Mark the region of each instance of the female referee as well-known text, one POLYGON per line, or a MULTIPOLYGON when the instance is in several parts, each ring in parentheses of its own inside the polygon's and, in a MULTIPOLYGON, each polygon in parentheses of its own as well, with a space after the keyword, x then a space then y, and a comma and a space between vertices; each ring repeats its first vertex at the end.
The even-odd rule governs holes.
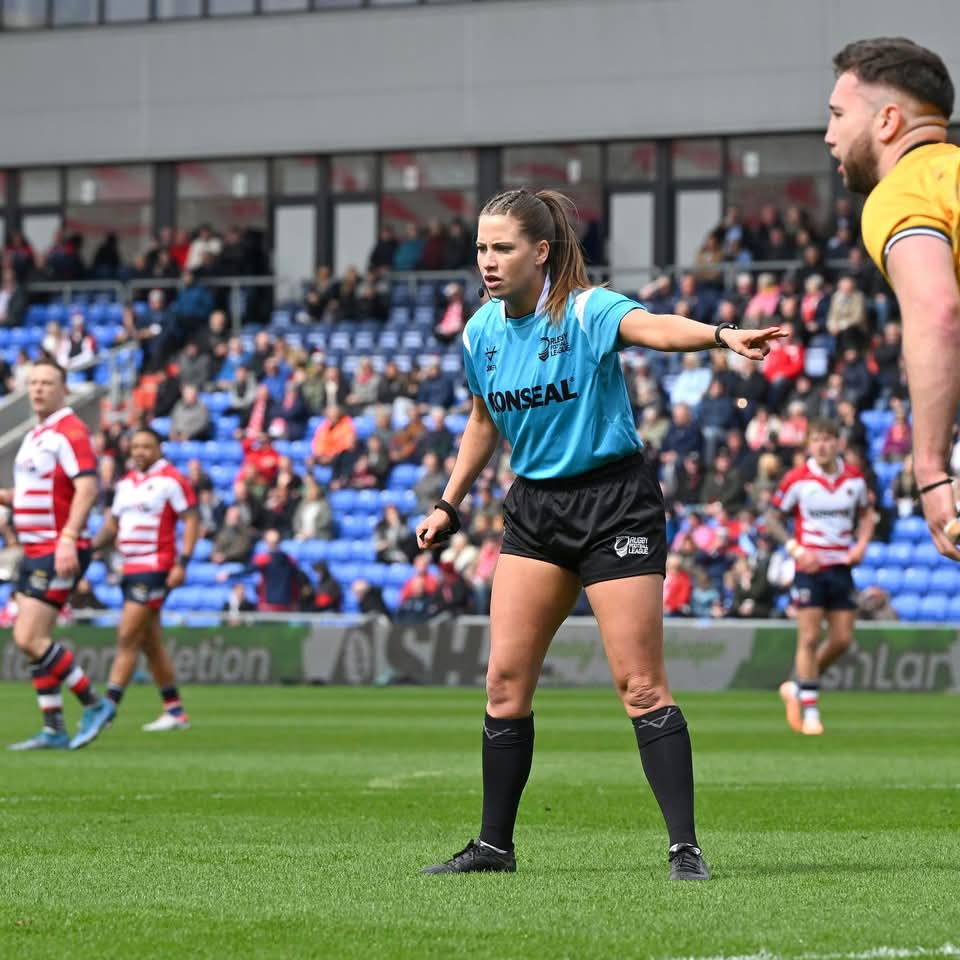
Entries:
POLYGON ((760 361, 781 333, 777 327, 748 331, 725 325, 714 327, 678 316, 649 314, 638 303, 604 288, 591 287, 565 195, 550 191, 511 190, 493 197, 480 212, 476 245, 478 266, 490 299, 469 321, 463 335, 465 367, 474 405, 443 497, 417 530, 420 547, 429 548, 459 528, 457 508, 494 452, 501 435, 509 441, 516 478, 504 503, 505 537, 492 588, 486 712, 482 740, 482 824, 478 840, 446 861, 423 869, 427 874, 517 870, 512 837, 520 799, 531 768, 534 742, 533 697, 548 646, 584 587, 595 615, 618 693, 635 730, 644 771, 662 812, 669 835, 670 879, 709 880, 695 831, 691 745, 684 716, 669 692, 663 657, 662 588, 667 550, 663 504, 654 463, 644 458, 616 351, 632 345, 667 351, 697 351, 720 346, 760 361))

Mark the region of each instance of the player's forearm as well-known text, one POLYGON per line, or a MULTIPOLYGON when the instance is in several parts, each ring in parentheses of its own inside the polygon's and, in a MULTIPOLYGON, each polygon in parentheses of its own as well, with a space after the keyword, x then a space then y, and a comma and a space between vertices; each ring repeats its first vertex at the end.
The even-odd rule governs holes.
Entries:
POLYGON ((856 548, 865 551, 873 537, 875 526, 875 516, 873 508, 871 507, 862 510, 857 527, 857 533, 856 548))
POLYGON ((767 532, 779 543, 784 544, 788 542, 791 538, 779 512, 771 508, 764 516, 764 522, 767 532))
POLYGON ((471 414, 464 432, 455 464, 443 494, 443 499, 455 507, 459 505, 491 458, 499 440, 499 434, 491 419, 483 420, 471 414))
POLYGON ((182 555, 188 557, 192 557, 198 539, 199 531, 199 518, 196 512, 191 512, 184 517, 184 523, 182 541, 182 555))
POLYGON ((115 539, 118 531, 118 527, 116 521, 109 517, 103 524, 100 529, 92 539, 91 544, 92 550, 97 551, 102 549, 111 544, 115 539))
POLYGON ((629 324, 621 324, 620 333, 623 340, 631 345, 645 347, 664 352, 691 352, 716 348, 716 327, 678 315, 662 314, 644 314, 640 311, 635 311, 629 324))
POLYGON ((74 483, 74 494, 71 506, 63 532, 71 534, 76 538, 81 535, 85 527, 91 510, 95 502, 97 494, 97 483, 95 478, 91 476, 77 477, 74 483))
POLYGON ((956 375, 960 366, 960 309, 945 310, 939 316, 921 315, 920 311, 903 307, 903 350, 911 401, 914 468, 917 483, 922 486, 940 479, 947 473, 952 437, 952 427, 960 400, 960 378, 956 375))

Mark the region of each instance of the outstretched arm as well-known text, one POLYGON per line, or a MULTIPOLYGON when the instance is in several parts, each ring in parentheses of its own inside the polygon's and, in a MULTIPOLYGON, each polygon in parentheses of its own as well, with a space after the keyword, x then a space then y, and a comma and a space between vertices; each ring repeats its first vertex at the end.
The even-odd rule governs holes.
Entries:
MULTIPOLYGON (((627 313, 620 322, 619 331, 620 340, 629 345, 647 347, 663 352, 691 352, 717 348, 717 328, 682 316, 666 314, 662 315, 652 314, 636 308, 627 313)), ((787 336, 779 327, 772 326, 757 330, 722 329, 719 333, 721 343, 735 352, 753 360, 762 360, 770 350, 769 341, 787 336)))
MULTIPOLYGON (((951 246, 937 236, 910 236, 896 242, 889 250, 886 267, 899 302, 903 326, 903 349, 911 401, 914 467, 918 486, 922 488, 947 478, 953 424, 960 401, 960 295, 951 246)), ((957 517, 952 484, 944 483, 921 495, 923 510, 935 544, 943 556, 960 561, 960 550, 943 528, 957 517)))

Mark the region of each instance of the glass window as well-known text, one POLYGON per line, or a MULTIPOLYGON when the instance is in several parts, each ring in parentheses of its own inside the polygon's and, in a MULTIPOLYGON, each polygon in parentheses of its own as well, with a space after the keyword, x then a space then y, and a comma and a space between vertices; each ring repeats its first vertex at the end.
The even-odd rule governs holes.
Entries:
POLYGON ((330 165, 330 188, 334 194, 365 193, 374 190, 376 177, 376 157, 371 154, 346 154, 332 157, 330 165))
POLYGON ((98 19, 98 10, 99 0, 53 0, 53 25, 73 25, 96 24, 98 19))
POLYGON ((273 160, 274 190, 283 196, 310 194, 316 193, 318 186, 318 171, 316 157, 287 157, 273 160))
MULTIPOLYGON (((477 202, 475 190, 458 190, 444 189, 409 191, 397 193, 384 192, 380 204, 381 226, 392 226, 399 236, 416 227, 442 233, 453 220, 461 221, 470 237, 474 236, 477 202)), ((438 269, 451 264, 431 264, 431 268, 438 269)), ((466 265, 473 261, 471 256, 466 265)))
POLYGON ((690 179, 719 179, 723 172, 723 144, 719 138, 705 138, 703 139, 675 140, 671 145, 672 175, 675 180, 690 179))
POLYGON ((652 181, 656 175, 656 145, 651 141, 638 141, 640 142, 612 143, 607 147, 607 180, 612 183, 631 183, 652 181))
POLYGON ((156 0, 156 15, 158 19, 166 19, 186 17, 199 17, 201 13, 201 0, 156 0))
POLYGON ((78 167, 69 169, 67 179, 67 202, 81 204, 117 202, 153 201, 153 168, 148 164, 137 165, 78 167))
POLYGON ((832 189, 830 156, 819 133, 762 137, 731 138, 728 148, 728 178, 727 202, 738 207, 747 219, 755 217, 763 205, 773 205, 783 212, 787 207, 796 206, 812 217, 815 223, 823 224, 830 211, 832 189))
POLYGON ((6 204, 7 192, 7 176, 4 171, 0 171, 0 208, 6 204))
POLYGON ((438 151, 398 152, 385 154, 383 162, 383 190, 400 191, 415 191, 425 188, 448 187, 475 187, 477 176, 476 152, 472 150, 444 150, 438 151))
POLYGON ((208 11, 211 16, 227 15, 250 14, 254 13, 254 0, 208 0, 208 11))
POLYGON ((150 0, 106 0, 105 11, 105 21, 110 22, 121 22, 144 21, 149 19, 149 8, 150 0))
POLYGON ((61 203, 61 188, 60 171, 56 168, 36 168, 25 170, 21 173, 20 190, 20 201, 22 205, 27 206, 36 205, 57 204, 61 203))
POLYGON ((309 0, 261 0, 261 10, 266 13, 285 11, 297 11, 309 9, 309 0))
POLYGON ((177 194, 179 198, 232 197, 264 196, 266 192, 266 162, 257 160, 237 160, 233 161, 191 162, 178 164, 176 169, 177 179, 177 194))
POLYGON ((599 183, 601 179, 601 151, 599 145, 585 144, 573 145, 517 147, 505 148, 502 152, 503 181, 505 186, 513 187, 526 186, 563 188, 587 182, 599 183))
POLYGON ((33 28, 46 26, 46 0, 3 0, 3 26, 7 29, 33 28))

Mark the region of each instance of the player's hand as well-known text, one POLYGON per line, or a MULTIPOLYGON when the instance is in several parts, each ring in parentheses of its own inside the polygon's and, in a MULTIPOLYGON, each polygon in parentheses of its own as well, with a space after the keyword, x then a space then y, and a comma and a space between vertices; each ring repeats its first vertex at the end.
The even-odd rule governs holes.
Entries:
POLYGON ((417 538, 418 544, 422 549, 430 547, 442 542, 449 538, 452 524, 450 518, 444 510, 434 509, 417 528, 417 538))
POLYGON ((813 552, 809 549, 805 549, 794 558, 797 571, 806 574, 812 574, 817 572, 820 568, 819 564, 813 552))
POLYGON ((9 488, 0 488, 0 506, 9 507, 13 507, 13 491, 9 488))
POLYGON ((787 337, 789 334, 776 325, 755 330, 727 329, 720 332, 720 338, 729 349, 749 359, 757 361, 763 360, 770 351, 770 341, 787 337))
POLYGON ((80 566, 76 544, 59 538, 55 550, 55 573, 58 578, 70 578, 76 576, 79 572, 80 566))
POLYGON ((167 589, 174 589, 182 585, 185 580, 185 570, 184 566, 180 564, 176 564, 170 571, 165 581, 167 589))
POLYGON ((856 545, 849 550, 847 558, 847 565, 853 567, 858 565, 863 561, 866 548, 856 545))
POLYGON ((920 497, 924 513, 934 544, 942 555, 955 561, 960 561, 960 551, 954 538, 960 533, 960 521, 957 517, 955 494, 953 484, 945 483, 930 490, 920 497), (945 532, 945 528, 953 522, 954 526, 950 533, 945 532))

